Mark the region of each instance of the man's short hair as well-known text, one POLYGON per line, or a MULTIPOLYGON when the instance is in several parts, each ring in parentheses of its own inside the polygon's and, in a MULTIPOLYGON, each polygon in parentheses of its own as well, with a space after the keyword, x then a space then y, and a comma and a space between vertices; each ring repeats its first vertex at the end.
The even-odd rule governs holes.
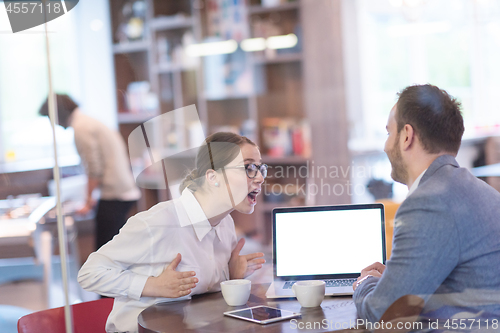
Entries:
POLYGON ((450 152, 456 154, 460 148, 461 140, 464 130, 463 118, 461 112, 461 103, 451 96, 444 90, 430 84, 409 86, 404 89, 398 94, 399 98, 397 104, 396 118, 398 134, 406 124, 411 125, 423 146, 426 151, 430 153, 450 152))
MULTIPOLYGON (((73 99, 66 94, 56 94, 57 107, 59 116, 66 116, 66 117, 74 111, 78 106, 73 100, 73 99)), ((48 106, 48 98, 47 98, 42 106, 40 107, 39 114, 43 116, 47 116, 49 115, 48 106)))

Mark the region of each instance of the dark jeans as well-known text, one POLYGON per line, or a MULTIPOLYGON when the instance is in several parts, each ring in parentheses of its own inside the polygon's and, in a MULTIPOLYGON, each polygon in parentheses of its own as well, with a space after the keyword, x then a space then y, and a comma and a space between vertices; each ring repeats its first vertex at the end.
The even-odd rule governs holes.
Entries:
POLYGON ((105 200, 98 200, 97 211, 95 218, 96 226, 96 249, 98 249, 112 239, 119 231, 121 227, 125 224, 128 213, 136 201, 105 200))

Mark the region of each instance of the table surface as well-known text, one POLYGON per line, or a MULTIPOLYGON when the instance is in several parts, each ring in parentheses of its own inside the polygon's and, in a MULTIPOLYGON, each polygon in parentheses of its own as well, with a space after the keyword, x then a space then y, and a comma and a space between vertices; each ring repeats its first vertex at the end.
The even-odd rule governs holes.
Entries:
POLYGON ((162 303, 148 307, 138 316, 139 332, 240 332, 295 332, 302 330, 307 330, 307 332, 325 332, 353 327, 356 322, 357 314, 352 297, 326 297, 320 307, 314 308, 302 308, 295 298, 268 299, 264 296, 270 284, 254 284, 252 288, 252 292, 249 300, 246 305, 238 307, 228 306, 223 299, 221 292, 193 296, 191 300, 176 302, 162 303), (227 311, 240 309, 259 305, 265 305, 301 313, 301 317, 291 321, 286 320, 264 325, 222 315, 227 311))

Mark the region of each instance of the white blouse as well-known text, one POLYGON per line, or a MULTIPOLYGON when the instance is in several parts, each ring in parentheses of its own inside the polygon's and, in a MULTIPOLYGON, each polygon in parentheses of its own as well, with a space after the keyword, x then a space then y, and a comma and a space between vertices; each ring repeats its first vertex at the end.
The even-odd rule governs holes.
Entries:
POLYGON ((147 211, 139 213, 129 219, 120 231, 112 240, 90 255, 78 274, 78 281, 84 289, 115 298, 114 305, 107 321, 106 328, 107 332, 138 332, 137 316, 146 308, 157 303, 189 299, 191 295, 220 291, 220 282, 229 277, 228 264, 232 250, 236 247, 237 240, 233 220, 229 214, 215 227, 211 226, 198 202, 190 190, 185 189, 180 198, 158 204, 147 211), (182 259, 176 271, 195 271, 199 282, 189 295, 181 298, 140 297, 148 277, 160 275, 176 256, 180 252, 182 259))

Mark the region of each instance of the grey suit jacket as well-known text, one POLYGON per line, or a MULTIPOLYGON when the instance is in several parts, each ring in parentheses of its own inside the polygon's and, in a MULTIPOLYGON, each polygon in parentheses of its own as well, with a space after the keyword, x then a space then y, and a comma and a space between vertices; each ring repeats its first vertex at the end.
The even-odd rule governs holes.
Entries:
POLYGON ((392 254, 382 278, 370 277, 357 288, 353 296, 360 318, 367 319, 373 322, 378 321, 388 307, 400 297, 408 294, 421 296, 426 301, 424 312, 448 306, 467 307, 477 311, 485 310, 500 317, 500 193, 459 166, 455 159, 448 154, 439 157, 432 163, 423 176, 418 187, 401 205, 396 214, 392 254))

